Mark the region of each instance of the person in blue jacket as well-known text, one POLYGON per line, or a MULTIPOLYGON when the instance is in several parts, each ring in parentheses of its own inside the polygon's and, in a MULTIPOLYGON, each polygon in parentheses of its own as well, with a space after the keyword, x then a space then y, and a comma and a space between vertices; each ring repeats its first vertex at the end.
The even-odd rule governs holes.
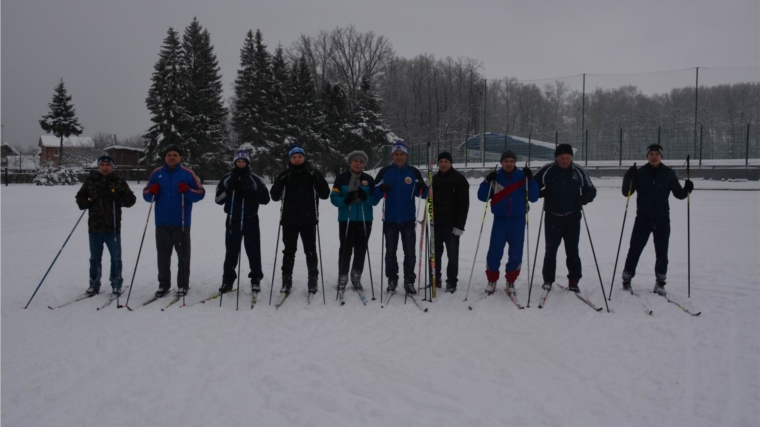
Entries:
POLYGON ((224 206, 226 230, 225 237, 226 252, 223 267, 222 285, 218 290, 223 293, 230 292, 237 277, 236 270, 242 239, 249 262, 251 289, 253 293, 258 293, 260 289, 260 282, 263 277, 261 262, 261 253, 259 219, 258 214, 259 205, 265 205, 269 203, 270 197, 269 191, 261 179, 250 171, 250 158, 248 152, 244 150, 239 150, 234 154, 232 170, 223 176, 217 186, 215 202, 224 206))
POLYGON ((579 241, 583 206, 593 201, 597 192, 585 170, 573 162, 573 147, 569 144, 559 144, 555 151, 555 161, 544 166, 536 173, 535 180, 541 190, 539 196, 544 198, 544 209, 546 213, 545 226, 545 254, 542 272, 544 282, 543 289, 549 291, 555 279, 557 250, 564 239, 564 244, 568 274, 568 290, 579 293, 578 283, 582 276, 582 267, 579 255, 579 241))
POLYGON ((630 245, 622 275, 623 288, 631 291, 631 280, 635 275, 636 268, 641 254, 649 239, 649 235, 653 234, 656 258, 655 269, 656 281, 653 292, 666 296, 664 287, 666 283, 668 262, 668 249, 670 230, 669 204, 668 199, 671 192, 679 200, 684 200, 693 189, 692 181, 686 180, 683 189, 674 171, 662 163, 663 151, 662 146, 658 144, 652 144, 647 149, 647 164, 637 169, 635 165, 628 170, 623 178, 622 192, 625 197, 637 191, 637 212, 631 236, 630 245))
POLYGON ((408 148, 400 139, 392 146, 392 164, 381 169, 375 179, 375 188, 372 194, 379 199, 385 197, 383 231, 386 245, 385 264, 385 273, 388 280, 387 293, 394 293, 398 284, 399 274, 399 269, 396 257, 398 242, 400 234, 404 255, 403 267, 404 271, 404 287, 406 292, 410 294, 416 294, 414 283, 416 276, 414 269, 416 258, 414 249, 416 220, 415 197, 423 199, 427 197, 429 184, 426 183, 418 169, 407 164, 408 154, 408 148))
POLYGON ((171 271, 170 267, 172 250, 176 250, 178 258, 177 295, 182 297, 187 293, 189 285, 191 245, 190 233, 193 203, 201 201, 205 195, 205 191, 200 181, 193 171, 182 164, 182 154, 178 146, 173 144, 166 147, 164 154, 164 165, 154 170, 143 190, 143 197, 146 202, 155 202, 155 223, 159 289, 156 293, 156 297, 162 297, 169 292, 171 285, 171 271))
POLYGON ((499 278, 499 272, 505 245, 509 244, 508 259, 505 267, 507 285, 506 289, 508 293, 515 294, 514 283, 519 275, 521 270, 526 223, 526 191, 529 201, 535 203, 538 199, 539 188, 533 178, 532 171, 526 166, 522 171, 516 168, 517 157, 512 151, 508 150, 501 154, 500 160, 502 168, 488 174, 478 189, 478 200, 485 202, 490 197, 491 211, 494 215, 494 219, 487 256, 487 267, 486 274, 488 282, 486 293, 493 293, 499 278))
POLYGON ((379 203, 379 199, 371 195, 375 185, 374 179, 363 171, 369 157, 362 151, 352 151, 347 157, 349 169, 337 176, 334 182, 330 198, 331 203, 338 208, 339 234, 340 247, 338 260, 339 266, 339 277, 338 286, 339 292, 343 292, 348 282, 348 276, 353 253, 353 265, 350 269, 350 276, 352 284, 357 291, 363 292, 361 281, 368 241, 372 229, 373 219, 373 207, 379 203))

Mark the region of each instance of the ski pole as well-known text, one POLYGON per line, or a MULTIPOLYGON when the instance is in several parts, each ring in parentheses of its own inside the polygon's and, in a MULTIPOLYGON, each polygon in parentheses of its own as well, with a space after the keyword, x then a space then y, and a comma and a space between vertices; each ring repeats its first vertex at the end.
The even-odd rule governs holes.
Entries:
MULTIPOLYGON (((529 203, 529 181, 527 177, 525 179, 526 203, 526 239, 525 237, 527 248, 527 262, 528 270, 530 270, 530 251, 529 238, 530 234, 529 223, 530 225, 529 218, 529 212, 530 208, 529 203)), ((528 166, 528 162, 526 162, 526 169, 528 166)))
MULTIPOLYGON (((235 190, 233 190, 231 200, 230 208, 228 213, 227 226, 229 227, 231 224, 231 216, 234 205, 235 197, 235 190)), ((230 227, 229 233, 232 234, 232 231, 230 227)))
POLYGON ((115 191, 112 187, 111 191, 112 193, 112 204, 113 222, 114 238, 114 242, 118 241, 117 240, 117 235, 116 237, 117 232, 116 211, 116 207, 115 200, 113 197, 114 193, 115 195, 115 191))
POLYGON ((529 306, 534 276, 535 272, 538 248, 540 243, 540 239, 542 228, 543 220, 545 209, 545 201, 542 206, 542 209, 539 224, 539 229, 534 257, 534 262, 530 280, 528 301, 526 307, 531 307, 529 306))
MULTIPOLYGON (((124 305, 129 311, 133 311, 128 305, 129 298, 130 298, 136 273, 137 267, 139 263, 140 256, 150 217, 152 209, 153 204, 155 199, 155 193, 151 199, 149 210, 146 220, 146 224, 144 230, 138 252, 132 278, 129 289, 128 294, 127 300, 124 305)), ((124 306, 120 306, 117 300, 117 308, 121 308, 124 306)))
POLYGON ((236 312, 239 308, 239 300, 240 292, 241 284, 240 286, 241 270, 241 266, 242 264, 241 259, 243 247, 244 235, 244 229, 243 231, 244 223, 244 212, 245 198, 241 202, 241 217, 240 226, 241 240, 239 248, 238 265, 238 286, 237 291, 236 312))
POLYGON ((350 253, 348 256, 349 259, 347 261, 346 249, 348 249, 348 237, 350 224, 351 214, 351 203, 348 206, 348 214, 346 222, 346 230, 343 241, 342 245, 344 245, 341 249, 339 255, 339 279, 338 288, 336 291, 336 300, 337 302, 340 291, 340 273, 344 263, 348 263, 350 266, 350 253))
POLYGON ((282 223, 281 225, 282 220, 284 203, 285 199, 285 191, 283 188, 283 193, 281 199, 280 219, 278 225, 278 232, 276 241, 275 256, 273 264, 272 277, 271 281, 270 292, 269 305, 271 306, 275 273, 277 256, 279 244, 280 232, 282 228, 282 223))
POLYGON ((181 208, 182 218, 181 217, 182 224, 182 232, 184 238, 185 222, 185 206, 184 193, 181 193, 181 208))
MULTIPOLYGON (((477 259, 477 255, 479 248, 479 244, 481 240, 483 228, 485 223, 488 207, 491 196, 492 191, 494 186, 492 181, 489 186, 489 190, 485 204, 483 217, 477 243, 470 276, 468 281, 468 285, 466 293, 465 298, 462 302, 466 302, 468 296, 475 265, 477 259)), ((493 168, 496 170, 496 167, 493 168)))
MULTIPOLYGON (((690 191, 687 195, 687 280, 688 298, 690 298, 690 191)), ((690 155, 687 155, 686 163, 687 169, 687 180, 690 180, 690 155)))
MULTIPOLYGON (((595 263, 599 278, 602 290, 606 308, 609 314, 609 307, 607 301, 600 271, 591 236, 590 231, 583 207, 581 205, 581 211, 586 227, 589 238, 590 244, 592 249, 592 253, 594 257, 595 263)), ((582 195, 582 187, 580 191, 582 195)))
POLYGON ((320 237, 319 222, 319 205, 318 207, 319 199, 315 189, 314 191, 315 205, 317 221, 316 227, 317 231, 317 236, 319 252, 320 275, 322 286, 323 300, 323 304, 326 305, 326 301, 324 281, 324 269, 322 263, 321 241, 320 237))
POLYGON ((84 209, 78 220, 68 236, 48 269, 28 302, 24 308, 25 309, 28 307, 34 297, 58 258, 66 244, 81 220, 87 210, 88 209, 84 209))
MULTIPOLYGON (((371 286, 372 294, 372 300, 375 301, 373 278, 371 264, 370 254, 369 249, 369 236, 367 232, 366 222, 365 218, 364 207, 360 205, 362 216, 362 220, 364 228, 365 240, 366 252, 368 268, 369 268, 371 286)), ((382 288, 381 291, 382 294, 382 288)))
POLYGON ((385 275, 384 268, 384 258, 385 222, 385 212, 386 198, 387 194, 383 192, 382 222, 381 233, 382 233, 381 240, 381 280, 379 292, 381 297, 381 305, 383 302, 383 284, 385 275))
MULTIPOLYGON (((427 199, 425 202, 425 208, 423 212, 423 218, 421 222, 421 229, 419 249, 418 272, 418 287, 417 291, 420 292, 420 285, 422 274, 421 268, 422 262, 423 244, 425 233, 427 214, 427 199)), ((420 192, 420 198, 422 193, 422 189, 420 192)))
MULTIPOLYGON (((619 241, 619 245, 617 250, 616 259, 613 271, 613 276, 611 282, 609 293, 610 293, 608 300, 611 301, 611 296, 614 283, 615 276, 619 258, 624 230, 630 198, 632 192, 633 178, 629 184, 629 189, 628 191, 626 204, 623 222, 619 241)), ((637 165, 634 163, 634 167, 637 165)))

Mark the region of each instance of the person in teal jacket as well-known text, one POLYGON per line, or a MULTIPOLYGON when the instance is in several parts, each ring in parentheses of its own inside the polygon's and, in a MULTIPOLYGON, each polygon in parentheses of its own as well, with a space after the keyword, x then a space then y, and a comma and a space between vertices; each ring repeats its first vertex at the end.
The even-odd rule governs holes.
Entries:
POLYGON ((337 176, 334 183, 330 197, 331 203, 338 208, 339 234, 340 245, 339 252, 339 275, 338 290, 342 293, 347 285, 350 265, 350 276, 352 284, 357 291, 361 292, 363 288, 361 282, 368 241, 372 229, 373 219, 373 206, 378 205, 379 199, 371 195, 374 188, 374 179, 363 171, 369 157, 362 151, 353 151, 347 155, 349 169, 337 176), (353 265, 350 264, 353 253, 353 265))

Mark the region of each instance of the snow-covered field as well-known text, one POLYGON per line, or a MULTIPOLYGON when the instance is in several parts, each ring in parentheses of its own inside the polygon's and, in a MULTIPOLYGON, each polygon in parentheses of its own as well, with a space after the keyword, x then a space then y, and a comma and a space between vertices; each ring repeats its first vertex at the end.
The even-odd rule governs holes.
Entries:
MULTIPOLYGON (((502 292, 474 304, 482 293, 491 214, 487 219, 468 302, 463 302, 483 212, 473 181, 470 214, 461 245, 460 291, 437 298, 424 313, 398 295, 383 309, 379 300, 381 238, 379 205, 370 247, 376 299, 365 306, 350 292, 343 308, 334 303, 338 243, 335 207, 323 201, 321 232, 328 303, 305 304, 305 262, 301 251, 296 258, 295 292, 279 311, 267 305, 279 211, 277 202, 261 208, 262 244, 266 287, 255 310, 247 310, 248 295, 241 295, 241 310, 236 312, 234 297, 212 304, 162 309, 161 302, 129 311, 112 306, 96 312, 105 294, 51 312, 46 306, 60 304, 86 290, 89 254, 85 219, 79 225, 28 310, 23 309, 80 214, 73 200, 78 187, 41 187, 17 185, 2 188, 2 426, 403 426, 758 426, 760 418, 760 191, 695 191, 691 200, 691 299, 687 298, 686 203, 671 199, 672 221, 668 291, 686 306, 703 313, 694 318, 652 293, 654 252, 651 242, 643 254, 634 286, 642 294, 640 299, 621 292, 617 276, 609 312, 596 313, 570 294, 554 289, 543 310, 537 310, 543 243, 539 250, 539 265, 529 308, 518 310, 502 292)), ((193 209, 190 304, 215 291, 221 283, 225 215, 210 194, 193 209)), ((601 180, 598 199, 586 209, 606 293, 611 279, 625 205, 616 180, 601 180)), ((123 245, 125 287, 130 282, 149 206, 139 198, 135 207, 125 210, 123 245)), ((129 305, 135 308, 157 289, 153 217, 151 218, 129 305)), ((597 306, 605 305, 585 228, 580 239, 584 273, 580 288, 597 306)), ((540 200, 531 214, 531 262, 539 227, 540 200)), ((631 201, 619 269, 620 274, 635 211, 631 201)), ((529 279, 524 271, 517 285, 520 301, 527 304, 529 279)), ((564 283, 564 254, 560 248, 557 278, 564 283)), ((365 269, 366 294, 371 298, 369 275, 365 269)))

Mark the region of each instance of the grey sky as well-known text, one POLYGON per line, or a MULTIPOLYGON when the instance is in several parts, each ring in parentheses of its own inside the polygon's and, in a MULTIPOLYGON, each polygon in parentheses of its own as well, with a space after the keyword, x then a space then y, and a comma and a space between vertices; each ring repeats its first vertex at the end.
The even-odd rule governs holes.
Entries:
MULTIPOLYGON (((144 132, 150 124, 145 102, 153 66, 167 29, 171 26, 181 33, 195 15, 209 32, 221 67, 226 96, 230 95, 238 64, 240 48, 247 30, 260 28, 271 51, 280 42, 287 48, 301 33, 313 35, 320 31, 353 24, 362 32, 371 31, 388 37, 398 55, 408 57, 428 52, 439 58, 467 56, 481 60, 487 78, 513 76, 522 79, 539 79, 580 74, 632 73, 691 68, 752 65, 760 64, 760 2, 756 0, 627 0, 552 1, 440 0, 387 0, 380 2, 337 0, 313 1, 201 0, 6 0, 2 2, 1 38, 3 139, 19 147, 35 144, 42 131, 36 121, 47 111, 56 83, 63 77, 87 136, 100 132, 116 133, 119 138, 144 132)), ((686 85, 693 82, 693 72, 672 74, 673 84, 686 85)), ((628 77, 611 78, 617 83, 628 77)))

